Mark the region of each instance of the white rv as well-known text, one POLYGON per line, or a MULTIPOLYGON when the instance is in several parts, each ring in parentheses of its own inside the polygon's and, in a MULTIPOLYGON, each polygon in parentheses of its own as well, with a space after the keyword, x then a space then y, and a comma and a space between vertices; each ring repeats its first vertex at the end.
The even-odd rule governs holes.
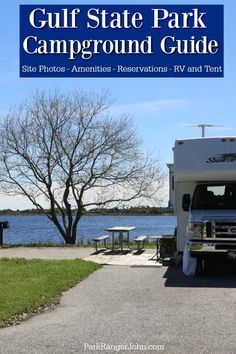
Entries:
POLYGON ((233 257, 236 255, 236 137, 205 138, 180 140, 175 141, 174 152, 174 165, 169 163, 170 179, 170 200, 169 205, 174 204, 174 208, 177 216, 177 252, 182 253, 186 245, 190 255, 199 259, 205 258, 211 255, 233 257))

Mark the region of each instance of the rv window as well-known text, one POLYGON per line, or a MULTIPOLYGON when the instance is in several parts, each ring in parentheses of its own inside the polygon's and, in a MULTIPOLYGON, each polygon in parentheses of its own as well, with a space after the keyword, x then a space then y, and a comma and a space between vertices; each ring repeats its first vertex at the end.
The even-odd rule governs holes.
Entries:
POLYGON ((236 183, 221 183, 217 184, 201 184, 196 186, 193 198, 192 207, 190 208, 199 210, 204 209, 236 209, 236 183))

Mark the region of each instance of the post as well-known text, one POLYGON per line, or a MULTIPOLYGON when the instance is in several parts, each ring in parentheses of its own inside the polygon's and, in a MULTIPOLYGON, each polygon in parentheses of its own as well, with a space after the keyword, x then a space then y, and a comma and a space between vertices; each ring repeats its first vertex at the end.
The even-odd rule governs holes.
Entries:
POLYGON ((202 137, 205 137, 205 126, 203 125, 201 125, 202 131, 202 137))

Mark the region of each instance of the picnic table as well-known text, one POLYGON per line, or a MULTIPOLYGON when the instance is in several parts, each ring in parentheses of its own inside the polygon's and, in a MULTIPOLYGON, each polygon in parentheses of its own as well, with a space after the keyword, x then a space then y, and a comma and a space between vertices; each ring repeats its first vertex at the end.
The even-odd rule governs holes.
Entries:
POLYGON ((112 250, 114 250, 115 249, 116 239, 118 239, 118 243, 120 247, 121 251, 123 251, 123 244, 126 242, 129 248, 129 243, 130 231, 134 230, 136 228, 132 226, 115 226, 113 227, 108 228, 104 231, 111 232, 112 236, 112 250))

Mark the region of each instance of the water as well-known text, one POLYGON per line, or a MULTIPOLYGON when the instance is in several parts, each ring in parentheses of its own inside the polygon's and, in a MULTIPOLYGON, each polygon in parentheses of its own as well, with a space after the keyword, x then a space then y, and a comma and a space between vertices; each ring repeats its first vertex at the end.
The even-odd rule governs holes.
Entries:
MULTIPOLYGON (((114 226, 136 226, 135 230, 130 233, 131 237, 142 235, 151 236, 161 234, 173 234, 176 223, 176 216, 83 216, 78 226, 77 237, 77 242, 85 242, 90 240, 95 237, 105 234, 104 229, 114 226)), ((4 230, 4 244, 38 244, 42 243, 63 244, 64 241, 51 221, 44 216, 39 215, 35 216, 23 216, 19 215, 15 216, 11 215, 9 216, 1 216, 1 221, 8 220, 11 228, 4 230)))

